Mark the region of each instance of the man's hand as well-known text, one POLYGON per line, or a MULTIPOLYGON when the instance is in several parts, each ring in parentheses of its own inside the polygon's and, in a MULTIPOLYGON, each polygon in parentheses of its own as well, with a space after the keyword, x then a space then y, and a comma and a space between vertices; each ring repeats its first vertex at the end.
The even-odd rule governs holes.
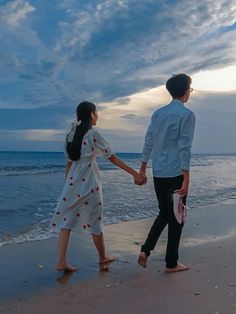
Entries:
POLYGON ((190 175, 189 170, 183 170, 183 180, 182 187, 179 189, 174 192, 176 192, 180 194, 182 196, 184 196, 188 194, 189 186, 190 179, 190 175))
POLYGON ((146 168, 146 163, 144 162, 142 162, 140 167, 140 171, 139 174, 141 178, 141 183, 138 185, 143 185, 147 183, 146 168))
POLYGON ((147 183, 147 179, 146 172, 144 171, 140 171, 139 175, 141 176, 142 181, 142 185, 145 185, 147 183))
POLYGON ((189 181, 188 180, 184 180, 181 188, 177 190, 174 191, 176 192, 182 196, 184 196, 188 194, 189 185, 189 181))

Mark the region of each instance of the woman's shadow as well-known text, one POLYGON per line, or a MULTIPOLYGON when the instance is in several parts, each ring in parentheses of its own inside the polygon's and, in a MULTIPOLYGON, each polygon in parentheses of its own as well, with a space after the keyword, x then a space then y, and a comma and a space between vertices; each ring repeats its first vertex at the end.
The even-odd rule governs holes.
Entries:
POLYGON ((64 271, 61 275, 62 276, 60 276, 56 279, 59 284, 63 285, 68 283, 70 278, 75 272, 67 271, 68 272, 64 271))

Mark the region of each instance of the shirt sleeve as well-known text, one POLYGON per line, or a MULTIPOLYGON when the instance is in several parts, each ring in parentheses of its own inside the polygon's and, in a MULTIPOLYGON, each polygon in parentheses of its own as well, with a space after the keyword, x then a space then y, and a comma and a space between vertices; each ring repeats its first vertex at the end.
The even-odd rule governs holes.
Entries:
POLYGON ((184 170, 189 170, 190 166, 191 154, 191 149, 194 133, 195 127, 195 123, 196 121, 194 113, 191 110, 190 114, 183 119, 180 127, 179 148, 180 155, 181 169, 184 170))
POLYGON ((108 159, 114 154, 111 147, 110 143, 96 130, 95 130, 93 134, 93 140, 94 146, 93 144, 95 154, 98 156, 104 157, 107 159, 108 159))
POLYGON ((153 118, 152 116, 151 122, 148 128, 145 136, 145 140, 143 148, 142 157, 142 162, 143 162, 147 163, 150 157, 151 151, 152 153, 153 145, 153 118))

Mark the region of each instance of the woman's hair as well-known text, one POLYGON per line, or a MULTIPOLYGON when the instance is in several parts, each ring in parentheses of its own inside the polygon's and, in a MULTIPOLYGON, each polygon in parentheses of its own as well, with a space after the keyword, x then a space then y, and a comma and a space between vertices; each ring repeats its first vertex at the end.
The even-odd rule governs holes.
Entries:
POLYGON ((80 124, 76 126, 76 128, 74 136, 72 141, 66 143, 66 151, 70 159, 74 161, 79 160, 81 153, 81 147, 84 135, 86 134, 88 130, 92 128, 92 122, 91 113, 93 113, 96 111, 96 107, 93 103, 85 101, 82 101, 77 107, 76 111, 77 115, 77 119, 80 124))
POLYGON ((190 88, 191 81, 192 83, 191 77, 183 73, 181 73, 179 74, 173 75, 172 77, 168 79, 166 83, 166 87, 170 94, 173 98, 179 98, 183 96, 184 96, 185 92, 190 88))

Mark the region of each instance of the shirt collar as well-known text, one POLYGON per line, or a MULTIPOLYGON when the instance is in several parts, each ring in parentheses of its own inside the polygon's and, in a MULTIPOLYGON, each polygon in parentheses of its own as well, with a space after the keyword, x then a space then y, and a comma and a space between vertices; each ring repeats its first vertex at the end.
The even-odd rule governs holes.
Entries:
POLYGON ((177 103, 183 105, 184 105, 184 103, 178 99, 172 99, 171 103, 169 104, 177 103))

